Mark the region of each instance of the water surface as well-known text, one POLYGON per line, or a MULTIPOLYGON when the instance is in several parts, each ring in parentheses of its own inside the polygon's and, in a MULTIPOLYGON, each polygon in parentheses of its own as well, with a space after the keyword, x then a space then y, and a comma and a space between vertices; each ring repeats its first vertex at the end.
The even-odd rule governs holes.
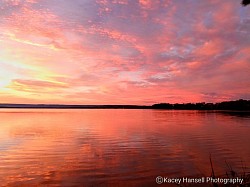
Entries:
POLYGON ((249 172, 250 160, 250 135, 250 119, 246 116, 231 115, 226 113, 190 111, 148 110, 97 109, 69 110, 59 109, 0 109, 0 180, 2 186, 151 186, 156 185, 155 177, 160 175, 166 177, 211 176, 209 157, 211 153, 216 175, 224 175, 228 169, 225 161, 231 165, 236 171, 242 171, 242 163, 249 172))

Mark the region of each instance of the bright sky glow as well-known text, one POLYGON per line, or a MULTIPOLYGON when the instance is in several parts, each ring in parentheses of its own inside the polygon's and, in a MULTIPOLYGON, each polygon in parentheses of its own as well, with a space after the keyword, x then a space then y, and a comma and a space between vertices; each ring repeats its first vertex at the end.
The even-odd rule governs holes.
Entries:
POLYGON ((217 102, 225 100, 250 99, 250 6, 242 7, 240 1, 232 0, 133 0, 0 0, 0 103, 47 103, 70 104, 141 104, 146 105, 161 102, 217 102))

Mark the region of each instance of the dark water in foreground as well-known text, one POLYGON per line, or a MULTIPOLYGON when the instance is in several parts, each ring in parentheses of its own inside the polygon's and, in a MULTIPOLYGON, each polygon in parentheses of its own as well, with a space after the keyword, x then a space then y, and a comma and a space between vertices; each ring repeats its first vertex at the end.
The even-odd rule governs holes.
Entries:
POLYGON ((211 152, 216 175, 224 175, 227 170, 226 161, 237 171, 242 171, 242 161, 249 172, 250 166, 250 117, 219 113, 192 111, 135 110, 110 109, 98 110, 85 110, 7 109, 0 109, 0 176, 1 186, 152 186, 156 185, 155 178, 160 175, 167 177, 210 176, 211 172, 209 158, 211 152))

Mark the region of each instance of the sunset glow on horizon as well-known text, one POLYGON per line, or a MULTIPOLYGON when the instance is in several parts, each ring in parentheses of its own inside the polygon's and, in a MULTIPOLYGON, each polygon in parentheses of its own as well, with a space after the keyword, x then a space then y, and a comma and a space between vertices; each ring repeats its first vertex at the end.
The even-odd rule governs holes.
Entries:
POLYGON ((238 0, 208 0, 200 1, 189 0, 185 1, 175 0, 72 0, 0 0, 0 103, 82 104, 132 104, 149 105, 161 102, 177 103, 188 102, 218 102, 227 100, 250 99, 250 6, 243 7, 238 0))

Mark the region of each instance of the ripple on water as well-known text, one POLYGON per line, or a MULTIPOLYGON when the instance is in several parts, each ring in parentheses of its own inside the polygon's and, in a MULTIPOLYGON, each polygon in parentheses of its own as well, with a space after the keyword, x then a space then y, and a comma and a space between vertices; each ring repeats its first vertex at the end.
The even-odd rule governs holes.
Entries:
POLYGON ((22 113, 0 113, 0 179, 5 186, 20 186, 45 185, 58 186, 62 185, 75 186, 82 184, 89 186, 125 186, 148 186, 155 185, 155 177, 159 175, 173 177, 211 175, 209 157, 211 153, 215 171, 217 175, 224 175, 228 167, 226 162, 236 169, 241 169, 243 160, 248 169, 250 165, 250 149, 248 145, 249 140, 249 119, 229 116, 218 113, 200 113, 189 111, 124 110, 75 110, 71 111, 38 113, 40 112, 22 113))

